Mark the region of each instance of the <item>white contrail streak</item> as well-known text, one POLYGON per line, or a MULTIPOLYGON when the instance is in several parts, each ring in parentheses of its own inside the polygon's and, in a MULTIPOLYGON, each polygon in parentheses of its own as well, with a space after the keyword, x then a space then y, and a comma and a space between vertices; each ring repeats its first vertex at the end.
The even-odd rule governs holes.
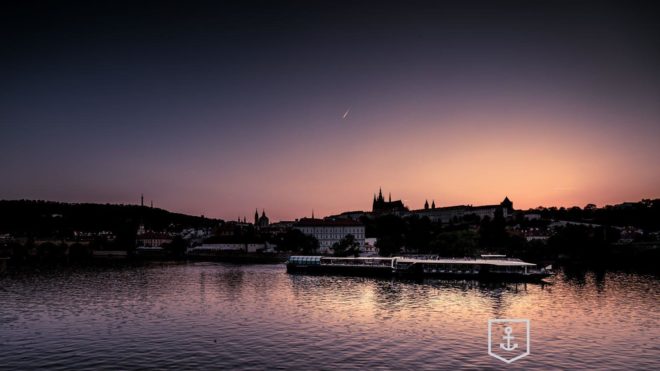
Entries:
POLYGON ((351 107, 349 107, 344 114, 343 113, 342 119, 346 119, 346 118, 348 115, 350 111, 351 107))

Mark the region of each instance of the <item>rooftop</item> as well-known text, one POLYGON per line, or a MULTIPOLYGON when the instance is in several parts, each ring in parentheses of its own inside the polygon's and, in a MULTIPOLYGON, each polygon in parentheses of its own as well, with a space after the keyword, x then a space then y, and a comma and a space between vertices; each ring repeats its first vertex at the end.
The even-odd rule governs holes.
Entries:
POLYGON ((451 211, 460 210, 467 210, 465 211, 484 209, 490 209, 500 207, 500 205, 483 205, 479 206, 465 205, 458 205, 454 206, 440 207, 433 208, 412 210, 411 213, 438 212, 451 211))
POLYGON ((315 219, 307 218, 303 218, 293 225, 297 227, 308 226, 328 227, 337 226, 337 227, 344 226, 363 226, 363 224, 353 220, 348 219, 334 220, 315 219))
POLYGON ((524 262, 518 259, 482 259, 460 258, 449 258, 427 259, 401 258, 397 258, 398 262, 433 264, 456 264, 479 265, 509 266, 514 266, 521 267, 528 266, 532 267, 537 265, 536 264, 524 262))
MULTIPOLYGON (((332 264, 332 262, 347 262, 384 261, 396 259, 398 263, 438 264, 453 264, 476 265, 487 265, 505 267, 533 267, 537 264, 525 262, 519 259, 512 258, 492 259, 455 258, 437 258, 431 259, 400 257, 360 257, 356 258, 350 257, 345 258, 313 256, 305 256, 305 258, 310 259, 322 260, 332 264)), ((295 259, 300 257, 291 257, 295 259)))

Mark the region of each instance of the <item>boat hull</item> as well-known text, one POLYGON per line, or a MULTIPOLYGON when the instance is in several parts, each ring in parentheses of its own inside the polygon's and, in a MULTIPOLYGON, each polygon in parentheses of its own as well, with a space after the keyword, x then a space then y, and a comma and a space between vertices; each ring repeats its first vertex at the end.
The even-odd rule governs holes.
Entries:
POLYGON ((330 265, 299 265, 288 263, 287 266, 287 272, 293 274, 341 275, 348 276, 373 277, 389 277, 393 276, 392 267, 376 267, 354 266, 330 265))
POLYGON ((550 274, 538 274, 534 273, 528 274, 506 273, 482 272, 484 273, 473 273, 431 272, 408 272, 402 271, 396 273, 399 277, 410 278, 431 278, 444 279, 467 280, 492 281, 513 282, 535 282, 540 281, 550 276, 550 274))

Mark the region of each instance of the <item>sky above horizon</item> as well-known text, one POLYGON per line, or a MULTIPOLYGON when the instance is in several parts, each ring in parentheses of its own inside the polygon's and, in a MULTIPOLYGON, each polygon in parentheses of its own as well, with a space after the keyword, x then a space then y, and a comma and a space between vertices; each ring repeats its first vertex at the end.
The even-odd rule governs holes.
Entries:
POLYGON ((406 2, 394 5, 382 2, 179 2, 173 1, 109 2, 28 1, 1 5, 0 100, 0 199, 44 199, 69 202, 138 203, 143 192, 147 203, 173 211, 227 219, 253 215, 255 208, 265 209, 272 221, 326 215, 352 210, 368 210, 379 187, 415 210, 427 200, 439 206, 498 203, 507 195, 516 207, 602 205, 660 197, 660 28, 652 2, 545 2, 503 1, 406 2))

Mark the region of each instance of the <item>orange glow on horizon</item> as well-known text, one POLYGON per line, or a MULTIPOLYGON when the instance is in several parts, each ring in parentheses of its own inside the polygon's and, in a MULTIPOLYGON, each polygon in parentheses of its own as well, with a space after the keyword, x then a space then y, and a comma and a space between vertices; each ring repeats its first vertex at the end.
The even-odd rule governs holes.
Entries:
POLYGON ((381 186, 386 196, 391 192, 393 199, 402 199, 410 209, 421 209, 425 200, 434 201, 438 207, 465 204, 481 205, 499 203, 506 195, 512 200, 516 209, 527 209, 542 206, 583 206, 592 202, 599 206, 660 196, 660 174, 647 171, 648 162, 658 155, 650 151, 631 152, 629 148, 633 141, 651 141, 613 128, 593 131, 593 123, 570 117, 550 117, 543 119, 534 116, 506 115, 499 119, 476 114, 442 119, 432 118, 414 125, 415 130, 406 131, 405 119, 396 118, 382 124, 382 130, 375 134, 360 130, 360 118, 351 123, 356 135, 349 137, 332 133, 319 136, 319 142, 289 142, 287 147, 277 146, 268 149, 272 156, 248 161, 254 170, 247 174, 232 171, 232 178, 222 177, 223 189, 206 191, 217 194, 219 201, 201 205, 212 215, 235 219, 232 215, 251 216, 254 208, 265 209, 272 220, 290 220, 311 215, 324 216, 351 210, 370 210, 373 193, 381 186), (221 200, 231 199, 233 204, 244 205, 226 211, 221 200), (443 126, 438 122, 452 122, 443 126))

